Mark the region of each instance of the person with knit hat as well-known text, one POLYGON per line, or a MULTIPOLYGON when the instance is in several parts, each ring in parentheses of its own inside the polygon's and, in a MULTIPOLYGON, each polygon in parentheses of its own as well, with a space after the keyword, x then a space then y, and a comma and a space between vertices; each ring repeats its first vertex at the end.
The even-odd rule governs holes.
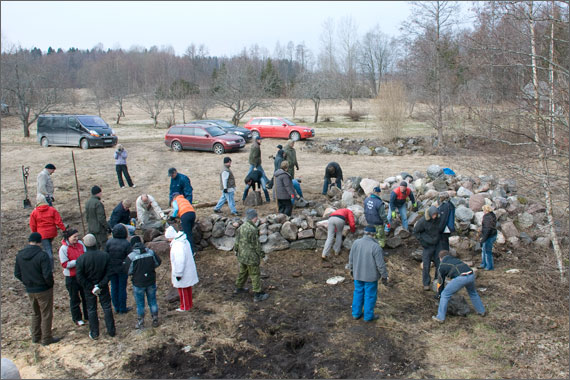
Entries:
POLYGON ((324 181, 322 195, 326 195, 329 189, 330 185, 332 185, 332 178, 335 178, 335 184, 340 190, 342 185, 343 175, 342 170, 340 166, 337 162, 329 162, 325 169, 324 181))
POLYGON ((183 312, 188 311, 193 307, 192 296, 192 286, 199 282, 195 263, 190 244, 187 239, 185 233, 181 231, 177 231, 170 225, 165 232, 165 237, 170 243, 171 279, 173 286, 178 289, 180 300, 180 307, 175 311, 183 312))
POLYGON ((43 250, 49 255, 52 268, 54 264, 53 256, 52 243, 54 238, 57 237, 57 231, 58 227, 61 231, 65 231, 65 227, 58 211, 53 207, 48 204, 45 198, 42 194, 38 194, 36 207, 30 215, 29 224, 32 232, 39 232, 42 237, 42 244, 43 250))
POLYGON ((37 194, 40 194, 44 196, 48 205, 53 207, 54 196, 53 198, 54 192, 54 186, 52 181, 51 176, 56 169, 56 168, 53 164, 49 163, 44 168, 37 176, 37 194))
POLYGON ((83 239, 86 249, 86 253, 79 257, 76 264, 78 281, 84 289, 88 307, 89 330, 89 337, 93 340, 97 340, 99 336, 99 320, 97 310, 97 302, 98 300, 103 311, 106 329, 109 336, 114 338, 116 331, 113 313, 111 305, 111 298, 108 285, 109 279, 108 275, 110 263, 110 258, 107 253, 97 249, 97 244, 96 237, 92 234, 86 234, 83 239))
POLYGON ((125 187, 122 176, 123 178, 123 174, 129 186, 130 187, 135 188, 136 186, 132 181, 128 171, 126 160, 128 155, 127 151, 124 148, 122 144, 118 144, 114 156, 118 181, 121 189, 125 187))
POLYGON ((439 212, 438 208, 434 206, 430 206, 425 212, 424 216, 415 224, 413 233, 419 241, 423 248, 422 255, 422 281, 424 290, 429 291, 431 282, 430 272, 431 262, 433 262, 435 266, 434 280, 435 279, 440 263, 438 252, 439 243, 441 236, 439 222, 439 212))
POLYGON ((261 247, 259 239, 259 232, 255 224, 258 218, 257 210, 249 208, 246 212, 246 221, 237 229, 234 248, 239 264, 239 272, 236 280, 234 294, 247 293, 248 289, 243 287, 250 276, 254 294, 253 302, 259 302, 267 299, 269 295, 263 292, 261 286, 261 280, 260 261, 265 255, 261 247))
POLYGON ((390 197, 389 207, 388 214, 388 222, 385 226, 385 231, 387 234, 390 230, 389 226, 393 225, 393 221, 396 217, 396 210, 398 211, 402 223, 402 227, 408 231, 407 208, 406 204, 408 199, 409 198, 412 203, 413 209, 417 208, 417 203, 413 193, 409 187, 407 181, 402 181, 399 186, 392 191, 390 197))
POLYGON ((76 263, 78 258, 85 253, 86 249, 84 243, 80 240, 78 230, 69 227, 64 233, 64 237, 59 250, 59 257, 65 279, 66 288, 69 294, 70 302, 70 310, 73 322, 80 327, 85 324, 84 319, 86 319, 88 314, 87 310, 87 306, 84 289, 77 280, 76 273, 76 263))
POLYGON ((14 276, 24 284, 32 309, 31 326, 32 342, 47 345, 58 342, 61 339, 53 337, 52 332, 53 308, 53 289, 54 283, 52 266, 47 253, 42 250, 42 238, 41 234, 37 232, 32 232, 28 238, 29 244, 27 247, 19 251, 16 256, 14 271, 14 276))
POLYGON ((383 285, 388 285, 388 272, 384 261, 382 248, 374 238, 376 231, 375 226, 366 226, 363 237, 354 241, 350 250, 349 259, 346 269, 349 269, 354 280, 354 288, 352 308, 352 316, 355 321, 363 317, 364 321, 371 322, 380 318, 374 312, 377 296, 378 281, 381 277, 383 285))
POLYGON ((85 209, 85 216, 88 226, 88 232, 94 235, 97 240, 97 247, 100 249, 104 249, 108 238, 108 233, 110 233, 112 229, 108 225, 104 206, 102 202, 101 203, 102 189, 96 185, 92 187, 91 191, 92 197, 86 202, 85 209))
POLYGON ((375 237, 382 248, 384 248, 386 238, 385 236, 384 225, 387 221, 384 201, 380 197, 381 190, 379 186, 376 186, 373 191, 364 201, 364 215, 369 226, 373 226, 376 230, 375 237))
POLYGON ((220 187, 222 191, 222 194, 218 202, 214 208, 213 211, 220 214, 222 206, 227 202, 233 216, 237 216, 241 215, 237 210, 235 206, 235 202, 234 197, 236 189, 236 184, 234 175, 230 168, 231 168, 232 161, 230 157, 224 157, 222 170, 220 172, 220 187))

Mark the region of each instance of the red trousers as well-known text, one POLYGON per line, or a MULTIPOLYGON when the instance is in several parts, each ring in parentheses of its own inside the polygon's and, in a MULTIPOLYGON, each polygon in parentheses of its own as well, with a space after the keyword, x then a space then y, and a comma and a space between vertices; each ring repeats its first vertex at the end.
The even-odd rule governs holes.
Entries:
POLYGON ((185 288, 177 288, 178 290, 179 295, 180 299, 180 309, 185 310, 190 310, 192 307, 192 287, 189 287, 185 288))

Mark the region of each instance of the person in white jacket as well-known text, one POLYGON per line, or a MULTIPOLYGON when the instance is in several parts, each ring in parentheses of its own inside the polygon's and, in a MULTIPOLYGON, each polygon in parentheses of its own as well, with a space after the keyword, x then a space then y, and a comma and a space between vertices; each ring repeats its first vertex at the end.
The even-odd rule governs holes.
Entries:
POLYGON ((136 201, 137 219, 138 227, 142 229, 142 230, 154 228, 162 230, 165 224, 166 216, 156 201, 154 197, 148 194, 143 194, 138 197, 136 201))
POLYGON ((170 243, 170 256, 172 273, 171 278, 173 286, 178 289, 180 300, 180 307, 175 310, 180 312, 189 311, 192 307, 192 286, 199 282, 191 246, 183 231, 176 231, 171 225, 166 229, 165 236, 170 243))

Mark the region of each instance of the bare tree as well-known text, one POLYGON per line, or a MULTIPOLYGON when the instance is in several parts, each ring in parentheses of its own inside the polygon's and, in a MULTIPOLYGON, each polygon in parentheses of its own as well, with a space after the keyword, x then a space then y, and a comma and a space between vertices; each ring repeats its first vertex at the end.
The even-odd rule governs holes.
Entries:
POLYGON ((388 36, 383 33, 378 25, 364 35, 360 44, 359 58, 360 69, 369 84, 372 96, 377 97, 381 83, 391 63, 392 57, 392 52, 394 49, 394 45, 390 40, 388 36))
POLYGON ((286 84, 285 92, 286 100, 292 110, 292 118, 295 118, 297 108, 301 103, 304 97, 303 90, 300 84, 296 82, 290 82, 286 84))
POLYGON ((347 103, 349 107, 350 112, 353 108, 353 98, 358 95, 358 90, 357 65, 359 46, 357 30, 357 26, 354 20, 350 17, 345 17, 340 20, 338 31, 339 51, 340 75, 338 75, 338 92, 347 103))
POLYGON ((321 72, 310 72, 306 71, 300 78, 299 89, 304 94, 304 98, 310 99, 313 103, 315 112, 313 122, 317 124, 321 100, 327 98, 330 91, 330 84, 325 73, 321 72))

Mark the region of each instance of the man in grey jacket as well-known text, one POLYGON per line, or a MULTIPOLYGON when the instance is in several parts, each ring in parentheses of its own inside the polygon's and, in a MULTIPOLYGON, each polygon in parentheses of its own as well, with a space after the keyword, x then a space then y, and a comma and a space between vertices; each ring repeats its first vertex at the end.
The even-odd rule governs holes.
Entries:
POLYGON ((388 272, 384 261, 382 248, 374 237, 376 230, 374 226, 367 226, 363 237, 354 242, 350 251, 349 260, 346 268, 351 270, 354 280, 355 289, 353 294, 352 313, 352 317, 356 320, 364 316, 364 321, 371 322, 380 318, 374 312, 377 296, 378 281, 381 277, 383 285, 388 285, 388 272))
POLYGON ((52 163, 46 165, 44 169, 38 174, 37 181, 37 193, 43 195, 46 199, 49 206, 53 206, 52 202, 54 201, 53 192, 54 194, 54 186, 52 181, 51 176, 56 169, 56 168, 52 163))

